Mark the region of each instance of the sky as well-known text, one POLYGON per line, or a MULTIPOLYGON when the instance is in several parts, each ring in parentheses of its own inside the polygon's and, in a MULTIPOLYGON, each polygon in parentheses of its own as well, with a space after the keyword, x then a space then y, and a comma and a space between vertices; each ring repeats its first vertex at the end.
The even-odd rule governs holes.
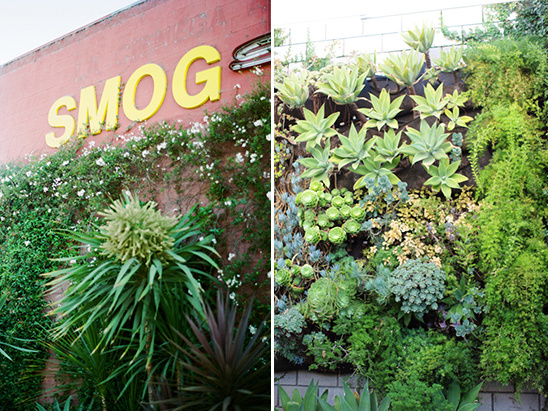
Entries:
POLYGON ((114 12, 141 1, 135 0, 0 0, 0 66, 22 55, 114 12))

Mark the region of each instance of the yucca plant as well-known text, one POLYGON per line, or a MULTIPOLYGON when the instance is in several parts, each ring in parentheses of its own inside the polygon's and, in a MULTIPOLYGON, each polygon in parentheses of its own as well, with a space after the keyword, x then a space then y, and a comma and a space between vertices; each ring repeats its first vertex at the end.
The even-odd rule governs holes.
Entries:
POLYGON ((420 118, 422 119, 433 116, 439 119, 447 103, 447 100, 443 98, 443 82, 435 90, 430 83, 424 89, 424 93, 425 97, 415 95, 411 97, 416 104, 414 110, 420 112, 420 118))
POLYGON ((205 322, 201 325, 199 317, 197 322, 187 318, 198 344, 179 333, 183 345, 172 342, 173 348, 180 353, 178 360, 182 368, 188 372, 188 377, 182 389, 187 395, 179 404, 177 399, 172 399, 170 403, 178 405, 172 411, 189 409, 233 411, 264 410, 270 406, 270 369, 269 344, 270 332, 264 322, 258 326, 252 336, 250 330, 251 326, 249 322, 252 306, 251 301, 245 308, 240 317, 237 312, 237 304, 219 292, 215 308, 204 304, 205 322))
POLYGON ((334 166, 330 159, 330 142, 328 138, 325 143, 325 147, 323 149, 319 146, 311 149, 312 157, 303 158, 298 160, 298 162, 307 168, 300 176, 302 178, 311 178, 311 183, 316 181, 323 182, 326 187, 330 187, 329 175, 334 166))
POLYGON ((376 127, 380 131, 385 125, 396 130, 398 127, 398 121, 394 118, 402 111, 400 107, 405 95, 398 97, 391 102, 390 94, 387 90, 383 88, 380 93, 378 98, 372 94, 371 97, 372 109, 359 109, 363 114, 370 118, 365 124, 366 128, 376 127))
POLYGON ((388 411, 390 403, 390 397, 385 397, 379 405, 374 391, 370 393, 367 381, 360 396, 351 390, 343 380, 343 384, 344 396, 335 396, 335 406, 330 405, 322 398, 318 398, 323 411, 388 411))
POLYGON ((414 95, 416 94, 414 86, 419 80, 425 57, 415 50, 410 50, 409 52, 403 51, 399 54, 395 54, 386 58, 383 63, 379 63, 379 68, 392 80, 396 82, 400 86, 407 88, 410 95, 414 95))
MULTIPOLYGON (((105 350, 112 347, 122 334, 130 333, 122 355, 132 350, 133 359, 145 354, 148 379, 152 384, 153 357, 157 341, 156 325, 165 304, 163 297, 166 291, 183 285, 189 308, 202 312, 201 286, 197 278, 206 278, 209 270, 218 267, 211 256, 217 254, 211 246, 213 235, 204 235, 205 217, 196 213, 197 206, 192 207, 190 211, 178 221, 174 218, 165 216, 155 209, 157 203, 151 202, 144 204, 136 197, 125 195, 122 200, 118 200, 101 214, 107 222, 90 234, 70 233, 68 238, 87 245, 90 253, 60 260, 71 265, 67 268, 44 275, 52 280, 47 284, 55 291, 64 285, 69 286, 52 312, 65 318, 55 326, 55 337, 60 338, 75 329, 84 333, 98 321, 102 321, 104 325, 100 339, 93 350, 105 350)), ((153 393, 149 385, 149 397, 153 393)))
POLYGON ((306 120, 299 120, 296 125, 292 126, 292 130, 299 133, 295 141, 298 142, 306 142, 306 150, 310 152, 314 147, 319 146, 323 140, 337 134, 334 128, 332 127, 339 115, 339 112, 335 112, 325 119, 325 104, 321 107, 316 115, 311 111, 305 108, 304 108, 303 113, 306 120))
POLYGON ((425 182, 424 185, 431 185, 434 190, 437 191, 441 190, 447 199, 451 197, 452 189, 460 189, 459 183, 469 180, 468 178, 460 174, 455 173, 460 165, 460 161, 454 162, 450 164, 448 158, 442 158, 439 163, 439 167, 433 166, 428 167, 427 170, 432 177, 425 182))
POLYGON ((366 143, 366 135, 367 129, 363 126, 358 133, 353 123, 351 125, 348 138, 340 134, 339 136, 342 145, 333 150, 333 155, 330 160, 341 168, 350 165, 354 171, 359 165, 361 161, 371 157, 370 151, 375 141, 374 139, 369 139, 366 143))
POLYGON ((283 83, 274 83, 278 91, 277 94, 280 99, 291 108, 304 106, 309 96, 309 89, 306 72, 298 76, 293 72, 289 76, 285 77, 283 83))
POLYGON ((431 68, 431 62, 429 54, 429 50, 432 46, 435 34, 435 29, 424 24, 423 23, 422 27, 415 26, 415 30, 410 30, 406 32, 402 32, 401 34, 404 39, 405 43, 411 47, 411 48, 424 54, 426 63, 427 70, 431 68))
POLYGON ((410 128, 405 132, 413 143, 410 145, 403 145, 399 151, 410 156, 412 165, 422 160, 423 165, 428 167, 436 161, 447 157, 447 153, 452 149, 451 143, 447 141, 448 134, 444 132, 444 124, 433 124, 431 128, 425 120, 421 120, 420 131, 410 128))

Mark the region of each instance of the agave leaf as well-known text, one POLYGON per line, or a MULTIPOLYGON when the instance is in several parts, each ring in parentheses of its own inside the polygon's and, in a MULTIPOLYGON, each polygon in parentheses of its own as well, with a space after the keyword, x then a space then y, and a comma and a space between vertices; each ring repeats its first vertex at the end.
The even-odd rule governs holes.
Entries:
POLYGON ((309 152, 314 148, 320 145, 323 139, 328 138, 337 134, 335 130, 332 127, 339 115, 339 112, 335 112, 328 117, 324 119, 325 107, 323 104, 316 115, 308 109, 302 109, 306 120, 299 120, 296 125, 292 126, 292 130, 299 134, 295 141, 300 142, 306 142, 306 148, 309 152))

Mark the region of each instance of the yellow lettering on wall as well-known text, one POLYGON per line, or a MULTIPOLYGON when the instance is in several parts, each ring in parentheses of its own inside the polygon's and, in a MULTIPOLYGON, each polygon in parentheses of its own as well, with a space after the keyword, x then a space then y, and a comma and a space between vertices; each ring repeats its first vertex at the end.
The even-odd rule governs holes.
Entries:
POLYGON ((143 121, 153 116, 158 111, 164 100, 167 88, 167 78, 163 69, 157 64, 151 63, 139 67, 131 76, 127 82, 124 90, 122 103, 124 112, 127 118, 133 121, 143 121), (143 109, 138 109, 135 105, 135 96, 137 87, 142 79, 147 75, 152 77, 153 81, 153 94, 149 104, 143 109))
POLYGON ((46 143, 49 147, 57 148, 66 143, 74 132, 75 126, 75 122, 72 116, 68 115, 59 115, 58 112, 62 107, 66 107, 68 111, 74 110, 77 106, 76 100, 72 97, 68 96, 64 96, 55 101, 49 110, 48 119, 49 125, 52 127, 64 127, 65 131, 60 137, 56 137, 55 132, 47 133, 45 137, 46 143))
POLYGON ((172 91, 174 99, 181 107, 189 109, 197 108, 207 102, 207 100, 216 101, 220 99, 221 67, 219 66, 204 70, 196 73, 196 84, 206 83, 204 87, 199 93, 190 96, 187 91, 186 83, 188 71, 192 63, 199 59, 205 59, 208 64, 212 64, 220 61, 221 57, 219 52, 211 46, 203 45, 192 49, 183 56, 177 65, 174 72, 172 84, 172 91))
POLYGON ((89 126, 89 130, 93 135, 101 133, 101 122, 106 130, 115 130, 118 124, 118 93, 121 81, 121 75, 107 80, 104 87, 99 107, 97 107, 97 101, 96 97, 95 86, 90 86, 82 89, 80 95, 80 103, 78 118, 78 135, 80 138, 85 137, 89 126))

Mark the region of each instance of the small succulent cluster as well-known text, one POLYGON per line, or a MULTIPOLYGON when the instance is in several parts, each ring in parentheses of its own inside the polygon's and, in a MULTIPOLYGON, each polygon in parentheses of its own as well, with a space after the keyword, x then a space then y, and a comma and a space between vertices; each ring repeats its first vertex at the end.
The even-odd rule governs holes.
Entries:
POLYGON ((316 322, 328 321, 334 318, 340 310, 348 306, 352 296, 356 291, 356 287, 354 282, 350 280, 336 281, 327 277, 322 277, 314 282, 308 291, 308 297, 306 303, 300 305, 302 311, 306 318, 310 318, 316 322))
POLYGON ((362 229, 362 225, 365 221, 366 215, 365 209, 354 201, 354 193, 344 188, 340 189, 334 189, 329 192, 324 192, 324 186, 319 182, 312 182, 309 189, 297 195, 296 204, 301 207, 299 213, 300 224, 305 231, 304 240, 311 244, 316 244, 320 241, 325 241, 335 245, 341 245, 346 241, 348 236, 353 236, 358 234, 362 229))
POLYGON ((438 308, 437 302, 443 298, 443 294, 445 290, 445 283, 446 273, 438 268, 433 262, 423 262, 420 260, 410 259, 393 271, 389 280, 389 284, 391 292, 395 297, 396 302, 401 301, 401 311, 407 314, 412 313, 421 318, 428 310, 438 308))
POLYGON ((301 294, 304 290, 303 285, 308 281, 314 280, 315 276, 315 269, 309 264, 297 265, 299 264, 294 264, 288 259, 285 260, 281 259, 275 263, 275 280, 278 285, 286 287, 295 294, 301 294))

